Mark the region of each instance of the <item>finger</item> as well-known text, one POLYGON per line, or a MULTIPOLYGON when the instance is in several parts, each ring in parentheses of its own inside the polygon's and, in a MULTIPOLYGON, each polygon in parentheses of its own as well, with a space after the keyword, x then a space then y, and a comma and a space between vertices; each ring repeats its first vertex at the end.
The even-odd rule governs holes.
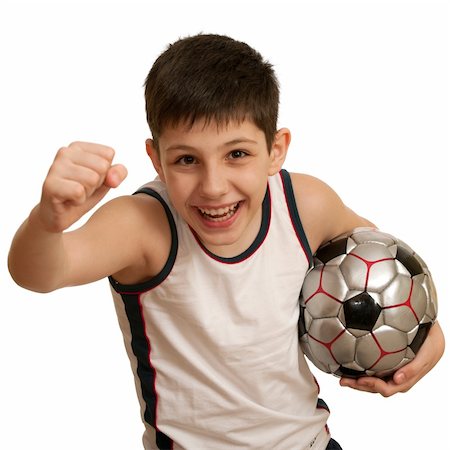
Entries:
POLYGON ((414 384, 418 381, 437 364, 443 353, 445 344, 444 343, 443 336, 438 322, 435 322, 430 331, 422 346, 413 360, 397 371, 394 375, 394 382, 398 384, 414 384))
POLYGON ((382 393, 386 391, 386 387, 387 383, 380 379, 375 377, 363 377, 359 379, 358 379, 356 384, 360 388, 366 390, 370 392, 378 393, 382 393))
POLYGON ((408 379, 412 377, 408 374, 409 371, 405 369, 405 370, 396 372, 393 377, 393 380, 397 385, 401 385, 407 382, 408 379))
POLYGON ((50 194, 54 204, 60 203, 65 204, 69 203, 70 204, 79 205, 83 204, 86 200, 86 191, 84 187, 79 182, 67 179, 63 179, 56 183, 52 183, 50 179, 47 184, 46 189, 43 191, 50 194))
POLYGON ((344 387, 354 387, 356 384, 356 380, 354 379, 349 378, 345 377, 342 377, 339 381, 340 385, 344 387))
POLYGON ((72 148, 64 148, 59 150, 57 160, 62 162, 66 166, 75 165, 88 168, 100 174, 105 174, 111 166, 112 158, 110 158, 108 154, 102 151, 96 152, 91 152, 81 148, 76 147, 72 148))
POLYGON ((408 384, 414 384, 420 379, 431 369, 432 365, 428 358, 428 354, 422 350, 422 347, 415 358, 410 362, 395 372, 393 376, 393 380, 395 384, 404 386, 408 384))
POLYGON ((108 160, 110 162, 113 160, 115 153, 114 149, 108 146, 103 145, 94 143, 77 141, 70 144, 68 148, 73 151, 81 150, 81 151, 97 155, 103 158, 108 160))
POLYGON ((404 383, 400 384, 396 384, 392 378, 388 379, 387 381, 374 377, 373 381, 362 381, 361 384, 362 387, 369 390, 371 392, 378 393, 385 397, 389 397, 397 393, 403 393, 408 391, 414 383, 414 381, 408 381, 404 383))
POLYGON ((128 173, 126 167, 121 164, 117 164, 112 166, 108 171, 105 178, 104 185, 111 188, 115 188, 119 186, 127 176, 128 173))
POLYGON ((373 391, 370 386, 371 385, 365 385, 360 383, 357 379, 347 378, 343 377, 340 381, 340 385, 344 387, 348 387, 357 390, 367 392, 373 392, 373 391))
POLYGON ((392 382, 400 392, 406 392, 424 376, 429 370, 428 364, 413 360, 413 362, 411 362, 395 372, 392 378, 392 382))
POLYGON ((103 185, 96 190, 92 196, 87 199, 85 204, 83 206, 85 209, 87 211, 94 207, 98 202, 100 202, 110 189, 110 187, 103 185))
POLYGON ((59 175, 60 179, 74 182, 78 183, 82 186, 86 193, 86 197, 90 197, 101 185, 102 187, 106 174, 107 173, 100 173, 87 167, 82 166, 78 165, 70 165, 60 169, 59 175))
POLYGON ((361 391, 371 393, 376 393, 380 394, 385 397, 389 397, 395 393, 400 391, 398 386, 397 386, 391 381, 386 382, 380 378, 374 377, 362 377, 358 379, 354 379, 342 378, 340 382, 341 386, 349 387, 361 391))

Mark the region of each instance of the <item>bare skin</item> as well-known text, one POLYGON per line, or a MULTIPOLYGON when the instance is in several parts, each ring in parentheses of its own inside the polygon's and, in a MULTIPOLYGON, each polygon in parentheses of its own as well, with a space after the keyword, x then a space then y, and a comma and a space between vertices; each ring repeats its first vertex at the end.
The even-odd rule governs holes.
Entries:
MULTIPOLYGON (((77 142, 59 150, 43 184, 41 200, 18 230, 11 246, 8 263, 11 274, 19 285, 38 292, 47 292, 64 287, 89 283, 111 275, 123 284, 137 283, 148 279, 160 272, 168 257, 171 239, 169 226, 162 206, 155 199, 140 195, 119 197, 101 206, 82 227, 71 231, 65 231, 98 204, 110 188, 118 187, 128 174, 122 164, 113 164, 114 149, 98 144, 77 142), (110 245, 120 239, 122 246, 110 245)), ((160 138, 158 152, 150 139, 146 142, 147 151, 160 178, 166 183, 172 203, 183 218, 196 232, 206 247, 218 255, 229 257, 243 252, 254 239, 259 229, 262 199, 266 188, 268 176, 276 174, 283 165, 290 142, 289 129, 279 129, 269 154, 264 135, 253 123, 246 121, 241 124, 232 123, 227 127, 198 123, 189 129, 182 126, 166 129, 160 138), (222 222, 212 217, 218 213, 227 214, 228 219, 222 222)), ((314 177, 301 174, 291 174, 294 191, 305 231, 313 254, 325 242, 358 226, 374 226, 346 206, 329 186, 314 177)), ((407 391, 437 363, 444 350, 444 337, 437 322, 416 358, 406 366, 398 370, 390 381, 366 377, 355 380, 342 378, 341 385, 386 396, 407 391)))

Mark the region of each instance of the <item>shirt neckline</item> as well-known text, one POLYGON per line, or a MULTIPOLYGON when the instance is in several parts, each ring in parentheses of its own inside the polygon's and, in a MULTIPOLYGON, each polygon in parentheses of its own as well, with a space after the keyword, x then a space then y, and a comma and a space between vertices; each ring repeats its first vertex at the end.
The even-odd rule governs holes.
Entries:
POLYGON ((234 257, 223 257, 215 254, 205 247, 193 229, 189 227, 195 239, 203 251, 211 258, 219 262, 227 264, 234 264, 242 262, 252 256, 263 243, 267 235, 270 226, 271 212, 271 199, 269 185, 267 188, 262 204, 262 212, 261 225, 257 235, 252 243, 245 251, 234 257))

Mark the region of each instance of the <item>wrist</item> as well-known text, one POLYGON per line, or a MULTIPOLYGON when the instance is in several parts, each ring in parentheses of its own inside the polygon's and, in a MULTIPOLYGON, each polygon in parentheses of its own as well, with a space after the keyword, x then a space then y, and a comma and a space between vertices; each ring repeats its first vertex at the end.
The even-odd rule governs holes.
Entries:
POLYGON ((32 229, 34 233, 43 233, 51 235, 57 235, 61 234, 64 230, 57 226, 46 211, 44 206, 40 202, 32 209, 26 221, 28 226, 32 229))

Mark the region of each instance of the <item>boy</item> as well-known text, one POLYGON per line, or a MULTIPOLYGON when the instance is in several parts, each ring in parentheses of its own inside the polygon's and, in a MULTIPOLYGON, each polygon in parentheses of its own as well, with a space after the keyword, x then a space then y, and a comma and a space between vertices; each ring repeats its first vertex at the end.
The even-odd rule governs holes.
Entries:
MULTIPOLYGON (((278 85, 272 67, 247 45, 224 36, 200 35, 176 41, 156 60, 146 80, 147 119, 153 136, 145 146, 159 177, 142 188, 135 195, 117 198, 100 207, 85 225, 74 231, 65 231, 101 200, 109 188, 117 187, 127 175, 124 165, 113 165, 113 149, 97 144, 78 142, 59 150, 44 182, 41 200, 18 231, 11 246, 9 268, 17 284, 42 293, 109 277, 119 321, 135 378, 145 428, 143 441, 145 449, 164 448, 220 449, 239 448, 278 449, 326 449, 341 448, 328 434, 326 404, 318 398, 318 388, 299 348, 297 331, 299 291, 315 251, 323 243, 355 227, 372 225, 345 206, 328 186, 315 178, 282 170, 290 140, 289 129, 277 129, 278 85)), ((397 372, 391 381, 367 378, 340 381, 343 385, 388 396, 408 389, 434 366, 443 353, 444 340, 437 322, 415 360, 397 372)))

